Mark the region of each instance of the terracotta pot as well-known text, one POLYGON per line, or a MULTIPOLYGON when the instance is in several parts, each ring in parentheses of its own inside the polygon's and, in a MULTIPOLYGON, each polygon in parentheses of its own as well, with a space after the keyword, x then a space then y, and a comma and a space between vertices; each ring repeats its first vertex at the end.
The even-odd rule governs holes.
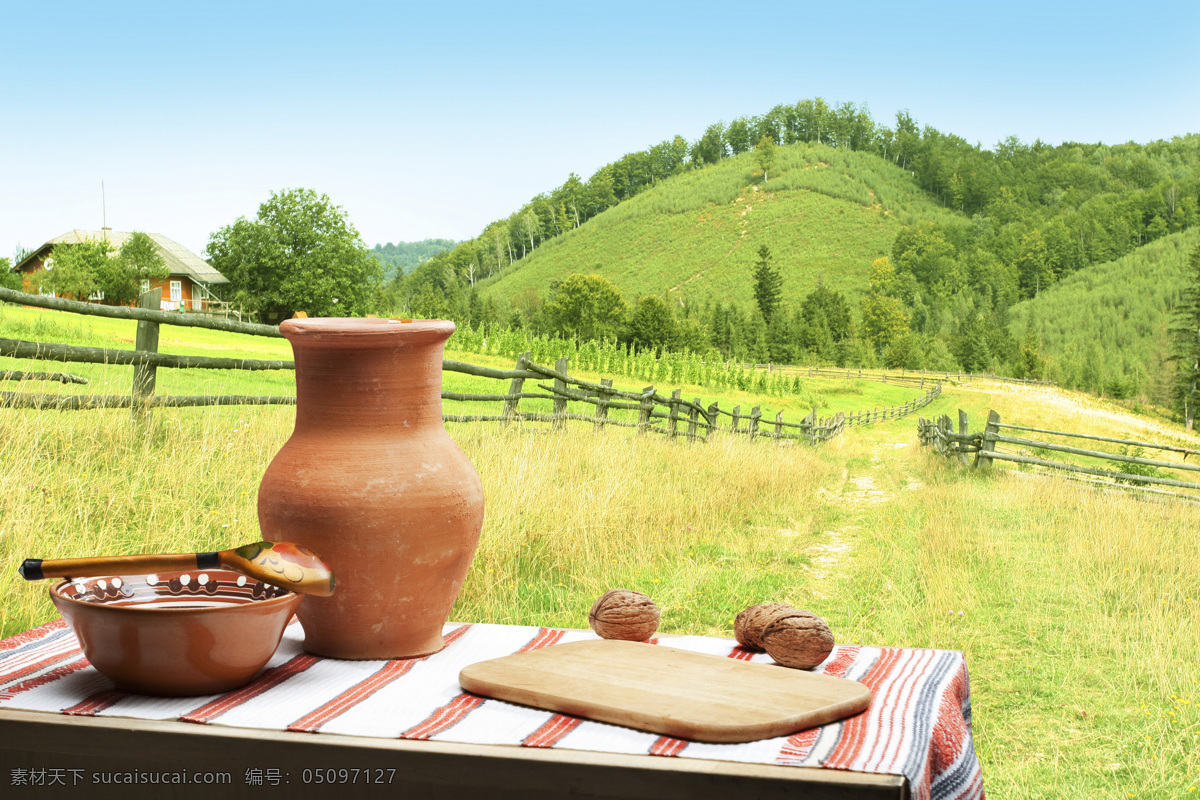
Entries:
POLYGON ((279 328, 293 346, 296 366, 297 403, 295 431, 267 469, 259 490, 258 513, 263 537, 270 541, 291 541, 312 549, 329 563, 336 579, 332 597, 309 597, 299 611, 308 652, 343 659, 380 659, 413 657, 436 652, 444 646, 441 634, 475 552, 483 520, 483 490, 475 469, 443 428, 441 404, 441 365, 444 342, 456 328, 449 321, 317 318, 285 321, 279 328))

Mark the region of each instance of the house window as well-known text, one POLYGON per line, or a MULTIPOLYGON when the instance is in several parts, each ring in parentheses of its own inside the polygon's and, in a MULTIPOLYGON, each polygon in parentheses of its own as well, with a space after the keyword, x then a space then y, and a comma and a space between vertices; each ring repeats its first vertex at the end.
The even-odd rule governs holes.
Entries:
POLYGON ((170 283, 170 300, 177 303, 182 300, 182 282, 177 280, 172 280, 170 283))
POLYGON ((147 279, 143 279, 140 281, 141 291, 142 293, 149 291, 150 287, 150 281, 147 279))

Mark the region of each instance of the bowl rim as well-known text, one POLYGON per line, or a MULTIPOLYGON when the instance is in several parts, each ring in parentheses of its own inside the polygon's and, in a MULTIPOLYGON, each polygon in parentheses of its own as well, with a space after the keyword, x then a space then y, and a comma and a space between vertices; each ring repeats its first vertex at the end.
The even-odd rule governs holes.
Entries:
POLYGON ((243 603, 208 606, 149 608, 153 603, 116 604, 87 602, 63 594, 60 590, 80 580, 109 580, 119 578, 124 581, 130 578, 143 578, 151 574, 173 576, 199 572, 211 575, 217 573, 241 576, 236 571, 220 568, 197 570, 172 570, 155 573, 141 573, 88 576, 81 578, 65 578, 50 585, 47 590, 52 602, 63 601, 73 606, 92 610, 103 609, 116 613, 195 614, 228 613, 234 609, 247 608, 262 609, 289 603, 304 596, 290 590, 275 586, 284 593, 274 597, 243 603))

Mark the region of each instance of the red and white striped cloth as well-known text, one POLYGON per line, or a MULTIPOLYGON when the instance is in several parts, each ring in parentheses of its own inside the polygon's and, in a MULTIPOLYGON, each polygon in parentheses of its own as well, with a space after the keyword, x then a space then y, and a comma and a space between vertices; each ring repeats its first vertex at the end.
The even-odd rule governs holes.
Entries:
MULTIPOLYGON (((430 657, 397 661, 345 661, 312 656, 302 652, 303 630, 294 620, 266 670, 244 688, 221 695, 180 698, 155 698, 123 694, 87 663, 72 632, 61 619, 0 642, 0 707, 83 715, 172 720, 250 728, 488 744, 499 744, 830 768, 908 776, 915 798, 984 798, 982 776, 972 741, 968 673, 962 653, 955 651, 840 645, 816 671, 861 681, 873 691, 870 709, 846 720, 787 736, 734 745, 692 742, 478 697, 462 692, 456 677, 467 664, 562 642, 596 638, 588 631, 482 624, 447 624, 445 650, 430 657)), ((731 640, 694 636, 672 636, 653 641, 687 650, 769 663, 769 656, 747 652, 731 640)))

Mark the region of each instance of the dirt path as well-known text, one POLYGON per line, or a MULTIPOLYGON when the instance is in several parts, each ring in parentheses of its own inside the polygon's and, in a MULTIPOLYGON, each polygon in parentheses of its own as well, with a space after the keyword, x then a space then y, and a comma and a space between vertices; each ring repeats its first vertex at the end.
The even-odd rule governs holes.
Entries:
POLYGON ((908 475, 906 460, 901 453, 902 449, 915 445, 915 436, 906 439, 911 427, 902 423, 873 431, 874 435, 859 440, 841 475, 840 485, 835 489, 820 488, 818 495, 827 503, 837 506, 841 511, 838 525, 822 532, 806 549, 812 563, 810 570, 810 586, 815 596, 825 597, 829 586, 847 561, 853 557, 855 543, 859 533, 878 507, 898 500, 901 492, 919 489, 923 484, 908 475))

